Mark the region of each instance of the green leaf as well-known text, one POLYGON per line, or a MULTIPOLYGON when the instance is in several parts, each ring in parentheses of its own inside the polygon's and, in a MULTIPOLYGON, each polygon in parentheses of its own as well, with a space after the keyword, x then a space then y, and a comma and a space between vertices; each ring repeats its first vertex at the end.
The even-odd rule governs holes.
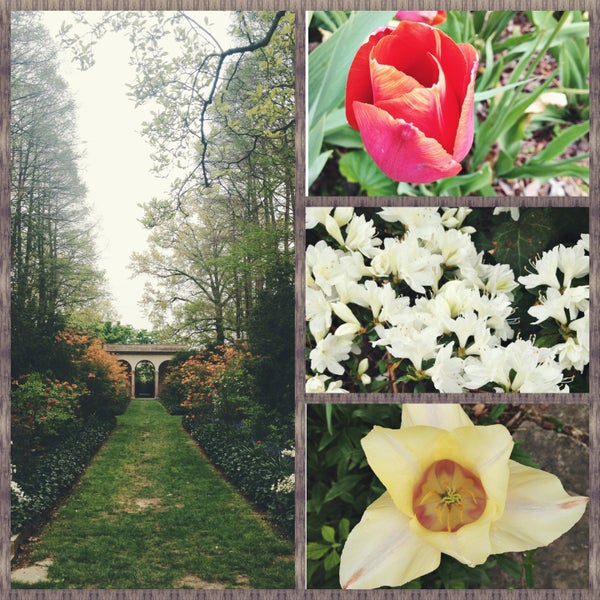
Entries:
POLYGON ((337 551, 334 550, 326 556, 324 562, 324 567, 326 571, 331 571, 335 569, 339 565, 340 561, 340 557, 337 551))
POLYGON ((338 525, 339 537, 340 543, 346 540, 349 534, 350 523, 347 518, 342 518, 338 525))
POLYGON ((537 78, 534 77, 523 81, 519 81, 514 83, 505 85, 484 91, 478 92, 475 95, 475 102, 480 102, 494 97, 505 92, 518 87, 523 86, 531 82, 536 81, 537 78))
POLYGON ((491 185, 492 181, 492 169, 487 161, 480 170, 472 173, 450 177, 441 181, 437 184, 436 189, 438 195, 460 195, 465 196, 473 192, 478 192, 486 186, 491 185))
POLYGON ((587 159, 589 155, 585 154, 568 159, 539 165, 527 163, 521 166, 516 167, 504 174, 505 179, 528 178, 549 179, 557 177, 577 177, 587 182, 589 181, 589 166, 576 164, 587 159))
POLYGON ((359 132, 348 125, 346 118, 345 108, 340 108, 326 115, 324 126, 324 139, 325 143, 346 148, 363 148, 363 142, 359 132))
POLYGON ((515 273, 521 273, 532 258, 547 246, 548 241, 553 235, 551 213, 547 210, 522 211, 519 220, 515 222, 509 219, 499 223, 495 230, 493 242, 496 249, 494 255, 497 262, 509 264, 515 273))
POLYGON ((331 488, 328 492, 325 497, 324 502, 328 502, 337 498, 343 494, 348 492, 354 489, 357 483, 362 479, 362 475, 348 475, 341 480, 334 483, 331 488))
POLYGON ((335 535, 335 530, 332 526, 324 525, 321 529, 322 538, 326 541, 331 543, 335 543, 336 542, 335 535))
POLYGON ((325 404, 325 411, 327 428, 329 435, 333 435, 332 421, 332 417, 333 405, 329 404, 325 404))
POLYGON ((540 164, 559 156, 573 143, 578 140, 588 132, 590 126, 588 122, 576 125, 574 125, 562 131, 541 151, 531 159, 526 164, 540 164))
POLYGON ((311 124, 341 105, 344 99, 347 74, 353 59, 359 48, 373 31, 378 27, 384 25, 393 19, 395 13, 391 11, 362 12, 352 13, 350 18, 334 32, 332 36, 318 46, 308 57, 308 122, 311 124))
POLYGON ((314 542, 309 542, 306 546, 306 555, 307 559, 312 560, 318 560, 324 556, 331 548, 330 544, 325 544, 314 542))
POLYGON ((312 126, 309 132, 308 157, 308 186, 312 185, 319 175, 324 167, 332 152, 328 151, 320 153, 323 145, 325 118, 322 118, 312 126))
POLYGON ((317 158, 314 162, 309 165, 308 178, 308 186, 310 187, 318 177, 322 171, 325 165, 334 152, 330 151, 326 151, 326 152, 319 154, 317 158))
POLYGON ((526 466, 539 469, 540 466, 533 458, 521 445, 521 440, 515 440, 515 444, 512 451, 510 458, 515 461, 526 466))
POLYGON ((358 183, 362 191, 371 196, 389 196, 395 194, 396 184, 383 173, 368 154, 364 151, 355 151, 344 154, 339 161, 339 168, 341 173, 349 182, 358 183))
POLYGON ((521 577, 522 567, 520 563, 515 559, 505 555, 500 554, 495 557, 497 563, 500 569, 501 569, 513 578, 518 579, 521 577))

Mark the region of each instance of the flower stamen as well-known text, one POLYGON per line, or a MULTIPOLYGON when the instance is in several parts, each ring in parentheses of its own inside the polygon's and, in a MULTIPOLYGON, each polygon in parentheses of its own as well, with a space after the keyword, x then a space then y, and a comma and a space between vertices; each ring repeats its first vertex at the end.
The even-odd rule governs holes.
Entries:
POLYGON ((431 531, 455 532, 463 526, 476 521, 484 512, 487 501, 486 495, 480 480, 474 473, 451 460, 446 459, 432 463, 425 471, 413 494, 413 509, 416 517, 422 526, 431 531))

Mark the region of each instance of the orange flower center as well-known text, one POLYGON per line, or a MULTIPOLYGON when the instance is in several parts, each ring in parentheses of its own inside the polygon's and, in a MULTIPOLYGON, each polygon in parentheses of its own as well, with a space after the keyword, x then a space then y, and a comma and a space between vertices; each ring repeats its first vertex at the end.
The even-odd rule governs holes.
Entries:
POLYGON ((480 480, 475 474, 453 461, 447 459, 433 462, 425 471, 413 494, 413 510, 420 524, 426 529, 436 532, 455 532, 463 526, 477 520, 485 510, 486 504, 486 495, 480 480))

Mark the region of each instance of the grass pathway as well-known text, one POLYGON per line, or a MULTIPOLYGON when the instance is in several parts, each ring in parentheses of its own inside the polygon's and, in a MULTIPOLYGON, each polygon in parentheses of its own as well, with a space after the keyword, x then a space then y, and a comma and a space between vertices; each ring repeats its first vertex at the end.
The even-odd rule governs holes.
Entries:
POLYGON ((216 473, 181 427, 181 416, 170 416, 156 400, 133 400, 125 414, 119 417, 117 428, 92 462, 71 495, 58 510, 56 516, 43 530, 32 556, 33 562, 49 558, 53 560, 48 572, 50 581, 28 587, 64 589, 98 588, 102 589, 245 588, 294 588, 294 571, 293 542, 280 540, 244 499, 216 473))

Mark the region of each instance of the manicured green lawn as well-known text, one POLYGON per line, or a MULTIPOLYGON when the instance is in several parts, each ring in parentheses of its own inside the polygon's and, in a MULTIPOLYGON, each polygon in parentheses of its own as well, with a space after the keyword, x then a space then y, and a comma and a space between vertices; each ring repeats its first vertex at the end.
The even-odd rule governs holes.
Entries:
POLYGON ((202 588, 294 588, 294 543, 279 538, 239 495, 216 473, 181 427, 181 417, 169 415, 156 400, 134 400, 118 421, 118 427, 95 458, 68 500, 61 506, 56 517, 45 527, 32 557, 34 561, 50 557, 55 560, 49 571, 50 581, 34 587, 61 589, 73 588, 168 589, 183 587, 202 588))

